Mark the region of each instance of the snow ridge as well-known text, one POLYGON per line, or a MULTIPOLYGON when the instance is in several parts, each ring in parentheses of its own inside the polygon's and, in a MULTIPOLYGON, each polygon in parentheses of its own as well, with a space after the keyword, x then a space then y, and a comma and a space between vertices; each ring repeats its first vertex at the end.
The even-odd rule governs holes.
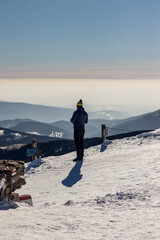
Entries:
POLYGON ((108 145, 106 151, 100 152, 101 146, 91 147, 85 151, 85 157, 83 162, 75 163, 71 160, 75 157, 75 152, 60 156, 48 157, 26 165, 27 172, 25 177, 27 183, 23 188, 19 190, 19 194, 31 194, 33 201, 33 207, 19 204, 16 209, 9 207, 7 211, 1 211, 1 233, 2 239, 11 240, 13 234, 16 234, 16 240, 23 240, 29 238, 32 240, 41 239, 72 240, 86 240, 90 239, 95 240, 99 239, 103 240, 107 239, 112 240, 149 240, 153 239, 160 240, 160 234, 159 228, 160 220, 160 202, 159 198, 160 190, 160 169, 159 165, 160 153, 160 128, 150 133, 145 133, 138 136, 119 140, 114 140, 108 145))

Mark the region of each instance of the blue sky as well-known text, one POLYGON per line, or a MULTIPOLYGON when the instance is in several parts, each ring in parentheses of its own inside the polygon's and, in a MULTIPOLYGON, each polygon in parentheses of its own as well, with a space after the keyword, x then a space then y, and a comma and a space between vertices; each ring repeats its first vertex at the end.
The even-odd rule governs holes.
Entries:
POLYGON ((91 79, 95 78, 100 79, 160 79, 160 39, 160 0, 26 0, 0 0, 0 78, 64 78, 91 79))

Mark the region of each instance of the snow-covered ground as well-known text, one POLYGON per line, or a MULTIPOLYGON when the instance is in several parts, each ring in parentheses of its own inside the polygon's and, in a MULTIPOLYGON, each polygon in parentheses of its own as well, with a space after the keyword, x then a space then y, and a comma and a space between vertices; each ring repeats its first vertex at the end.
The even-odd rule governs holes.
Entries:
POLYGON ((18 192, 21 194, 31 194, 33 201, 33 207, 24 204, 4 203, 0 205, 1 213, 0 223, 1 229, 1 239, 5 240, 9 240, 13 239, 20 240, 28 239, 33 240, 49 239, 60 240, 117 240, 147 240, 160 239, 160 133, 160 129, 150 133, 142 134, 136 137, 128 138, 112 141, 104 152, 100 152, 100 146, 93 147, 85 151, 85 157, 83 162, 75 163, 71 160, 75 157, 75 153, 66 154, 62 156, 45 158, 34 163, 26 165, 26 180, 27 184, 18 192))

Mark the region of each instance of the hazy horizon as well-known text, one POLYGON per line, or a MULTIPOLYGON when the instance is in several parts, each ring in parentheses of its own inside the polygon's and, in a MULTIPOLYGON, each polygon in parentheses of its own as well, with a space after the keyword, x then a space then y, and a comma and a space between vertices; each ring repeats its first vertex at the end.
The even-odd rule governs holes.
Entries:
POLYGON ((27 103, 45 105, 50 106, 65 107, 74 108, 78 100, 81 99, 83 100, 85 108, 92 110, 100 110, 104 109, 119 110, 117 106, 121 106, 121 108, 125 109, 130 106, 132 107, 132 111, 139 108, 143 112, 147 112, 147 109, 152 111, 159 107, 160 99, 160 81, 158 80, 90 80, 69 80, 67 79, 55 80, 42 79, 44 80, 26 79, 22 79, 16 80, 12 79, 8 80, 4 79, 0 79, 0 84, 1 88, 0 89, 1 94, 0 97, 0 101, 23 102, 27 103))

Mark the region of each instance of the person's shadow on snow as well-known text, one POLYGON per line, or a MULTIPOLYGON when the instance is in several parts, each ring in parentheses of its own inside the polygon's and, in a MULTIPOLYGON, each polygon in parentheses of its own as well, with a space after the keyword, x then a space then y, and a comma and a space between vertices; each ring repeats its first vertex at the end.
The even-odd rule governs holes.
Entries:
POLYGON ((67 177, 63 180, 62 179, 62 184, 67 187, 71 187, 79 181, 81 180, 83 175, 82 175, 80 171, 83 163, 83 161, 79 161, 77 162, 76 163, 74 167, 73 167, 67 177))

